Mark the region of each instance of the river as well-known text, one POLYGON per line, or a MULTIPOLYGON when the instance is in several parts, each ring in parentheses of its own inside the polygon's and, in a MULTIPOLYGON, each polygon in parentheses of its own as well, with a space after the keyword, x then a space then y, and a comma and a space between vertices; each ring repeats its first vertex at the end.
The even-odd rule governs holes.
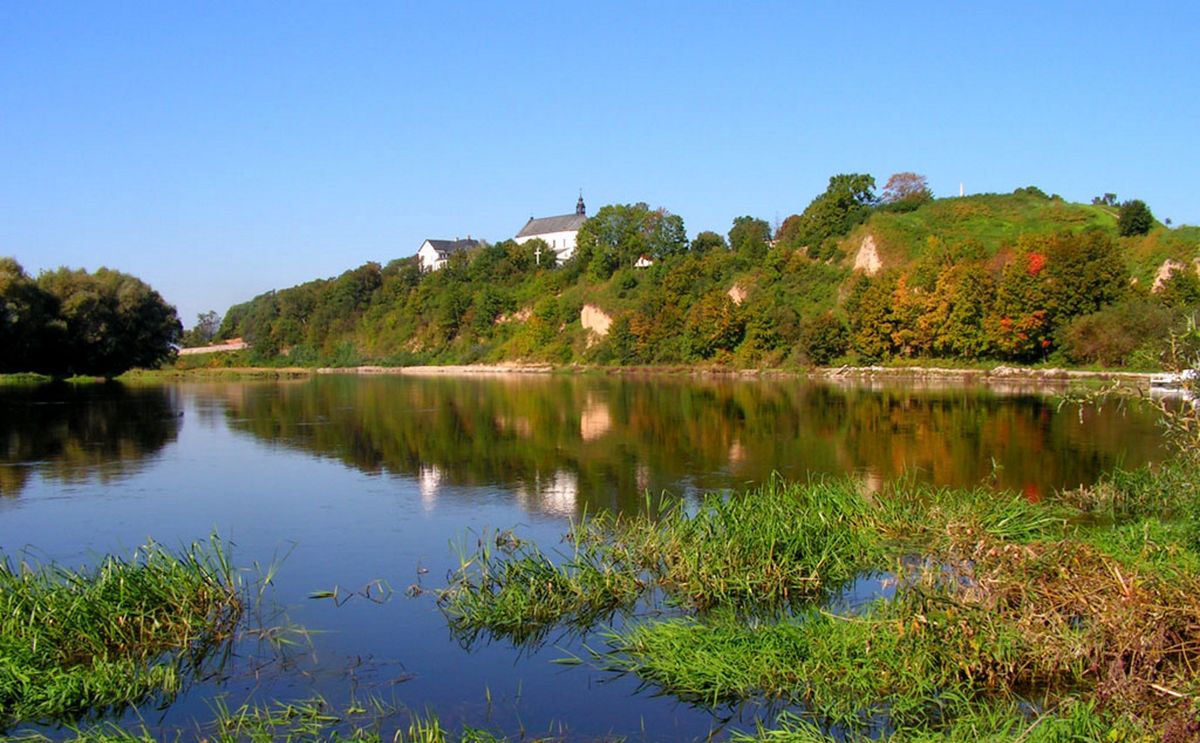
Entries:
POLYGON ((999 393, 982 387, 832 386, 801 381, 522 375, 487 378, 325 376, 286 382, 201 382, 155 386, 0 387, 0 546, 9 557, 83 565, 108 552, 126 554, 149 538, 173 547, 219 534, 251 583, 269 572, 273 580, 249 621, 256 626, 306 628, 282 648, 248 635, 218 676, 194 683, 168 708, 126 714, 165 734, 194 718, 207 719, 218 695, 230 705, 321 695, 336 706, 373 697, 406 709, 435 712, 451 727, 466 723, 505 734, 563 732, 572 740, 616 736, 653 740, 691 740, 732 726, 751 726, 757 710, 700 710, 639 689, 636 680, 551 662, 582 650, 581 639, 562 635, 537 648, 515 648, 503 642, 466 644, 451 635, 429 589, 442 586, 461 551, 489 530, 506 529, 553 546, 574 516, 601 510, 636 511, 651 497, 690 498, 709 490, 737 492, 777 472, 789 478, 852 476, 874 491, 901 476, 948 487, 979 486, 1015 490, 1034 500, 1090 482, 1115 466, 1139 466, 1164 456, 1154 409, 1114 403, 1084 408, 1042 393, 999 393), (340 600, 308 598, 336 588, 340 600))

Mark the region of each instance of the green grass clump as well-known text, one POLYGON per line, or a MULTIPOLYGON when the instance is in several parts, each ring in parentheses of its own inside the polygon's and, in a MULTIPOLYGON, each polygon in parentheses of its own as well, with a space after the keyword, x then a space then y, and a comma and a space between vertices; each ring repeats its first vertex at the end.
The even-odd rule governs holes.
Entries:
POLYGON ((613 650, 600 658, 607 669, 632 674, 685 700, 715 705, 756 697, 780 698, 803 705, 813 716, 848 730, 869 725, 884 713, 896 726, 915 725, 958 712, 983 690, 1006 684, 1020 657, 1020 639, 1017 634, 949 605, 931 605, 918 611, 903 602, 879 601, 855 617, 840 617, 815 609, 774 624, 755 626, 736 621, 706 622, 684 619, 645 623, 610 639, 613 650))
POLYGON ((956 540, 978 538, 1003 539, 1023 543, 1039 539, 1059 538, 1064 535, 1070 518, 1078 515, 1078 511, 1070 506, 1032 503, 1019 493, 995 491, 987 488, 961 489, 937 488, 919 483, 902 483, 879 498, 874 518, 878 531, 896 547, 918 553, 942 549, 956 540))
POLYGON ((869 504, 851 479, 810 482, 806 484, 789 483, 774 475, 761 487, 732 497, 708 495, 694 514, 677 504, 656 521, 646 518, 595 524, 612 547, 618 563, 641 565, 677 604, 702 610, 726 606, 741 608, 784 606, 796 601, 828 595, 876 564, 883 553, 871 524, 873 515, 869 504))
POLYGON ((126 559, 107 557, 95 568, 76 571, 58 565, 32 566, 5 558, 0 565, 0 730, 18 721, 75 719, 157 696, 168 697, 180 689, 189 671, 197 669, 229 640, 242 613, 242 601, 220 544, 215 539, 206 545, 195 544, 176 556, 153 542, 126 559))
POLYGON ((457 628, 520 639, 510 626, 540 632, 564 620, 581 630, 603 610, 628 609, 640 600, 672 611, 622 624, 591 657, 598 668, 635 676, 658 691, 699 705, 728 705, 764 698, 796 705, 810 724, 782 726, 761 739, 804 740, 817 733, 849 737, 886 734, 897 740, 1022 738, 1028 740, 1094 739, 1096 730, 1113 730, 1131 741, 1149 732, 1200 731, 1200 565, 1198 472, 1193 460, 1181 459, 1161 467, 1113 474, 1097 485, 1033 502, 1011 492, 940 489, 905 481, 871 494, 849 479, 787 484, 778 478, 743 494, 707 496, 697 504, 674 503, 638 516, 596 516, 583 519, 567 534, 574 553, 561 560, 548 559, 531 545, 487 555, 489 584, 456 581, 442 594, 457 628), (882 575, 895 594, 849 614, 834 615, 828 602, 858 576, 882 575))
POLYGON ((519 642, 537 642, 559 623, 585 629, 656 591, 670 604, 690 610, 732 608, 746 612, 779 610, 798 602, 829 595, 881 560, 881 547, 871 527, 871 508, 851 480, 790 484, 775 476, 762 487, 736 496, 708 495, 693 512, 680 502, 636 517, 601 515, 583 518, 568 534, 572 553, 551 557, 505 533, 478 541, 476 551, 465 557, 448 587, 439 592, 439 601, 456 633, 469 643, 482 633, 519 642))
MULTIPOLYGON (((124 729, 112 722, 73 728, 69 736, 52 738, 38 731, 21 732, 5 739, 22 743, 50 743, 57 740, 72 743, 152 743, 163 740, 197 740, 215 743, 332 742, 391 743, 500 743, 504 740, 485 730, 465 726, 457 733, 446 728, 438 717, 431 713, 410 713, 406 726, 394 720, 403 714, 399 708, 375 698, 361 704, 353 702, 343 710, 336 709, 319 697, 291 702, 278 701, 268 704, 245 704, 232 709, 218 699, 212 720, 193 722, 190 727, 169 732, 151 729, 143 723, 131 729, 124 729)), ((522 741, 537 741, 541 738, 521 735, 522 741)))
POLYGON ((605 563, 602 551, 581 546, 572 554, 554 561, 530 543, 517 540, 508 531, 479 538, 475 553, 464 558, 449 587, 439 592, 439 602, 457 636, 468 645, 482 632, 523 644, 536 645, 558 624, 587 628, 635 601, 642 587, 636 573, 605 563))
POLYGON ((1134 719, 1107 714, 1093 703, 1068 696, 1047 710, 1037 713, 1030 706, 1009 702, 998 702, 973 706, 960 715, 933 729, 896 731, 883 736, 842 731, 838 735, 807 718, 786 711, 777 717, 774 727, 769 729, 760 725, 753 733, 736 731, 730 737, 731 743, 827 743, 831 741, 879 741, 920 743, 926 741, 973 743, 977 741, 1023 741, 1029 743, 1065 743, 1081 741, 1148 741, 1157 739, 1153 732, 1134 719))
POLYGON ((0 374, 0 386, 8 385, 17 386, 35 385, 46 383, 52 381, 52 377, 46 375, 35 373, 11 373, 9 374, 0 374))

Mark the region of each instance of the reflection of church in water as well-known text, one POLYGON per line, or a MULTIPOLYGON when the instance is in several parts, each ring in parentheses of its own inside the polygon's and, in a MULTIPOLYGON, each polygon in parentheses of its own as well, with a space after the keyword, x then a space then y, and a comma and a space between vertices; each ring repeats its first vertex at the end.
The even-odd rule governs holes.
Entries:
MULTIPOLYGON (((577 473, 559 469, 546 476, 536 472, 532 478, 519 482, 515 490, 516 500, 522 509, 530 513, 541 513, 557 516, 572 516, 576 514, 579 500, 579 483, 577 473)), ((440 489, 446 482, 445 472, 438 465, 423 465, 419 469, 415 478, 422 504, 426 511, 431 511, 436 505, 440 489)))
MULTIPOLYGON (((569 517, 578 513, 580 498, 578 473, 564 469, 558 469, 548 473, 537 472, 516 482, 515 491, 516 501, 525 512, 569 517)), ((612 432, 613 422, 608 403, 589 392, 580 413, 579 434, 583 442, 594 442, 612 432)), ((431 510, 436 503, 439 489, 447 483, 446 472, 436 464, 425 464, 418 469, 416 480, 422 503, 426 510, 431 510)), ((496 427, 522 438, 531 438, 534 428, 528 419, 521 417, 495 419, 496 427)), ((639 465, 637 479, 641 488, 649 484, 649 474, 644 465, 639 465)))

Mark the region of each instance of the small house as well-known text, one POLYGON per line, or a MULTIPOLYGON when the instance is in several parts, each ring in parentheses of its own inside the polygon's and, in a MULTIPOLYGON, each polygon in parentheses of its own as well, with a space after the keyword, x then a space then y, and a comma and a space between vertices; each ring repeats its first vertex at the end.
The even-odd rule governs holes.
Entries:
POLYGON ((445 240, 428 239, 423 242, 417 253, 421 263, 421 269, 426 272, 439 270, 445 265, 450 256, 456 253, 479 247, 480 242, 469 237, 465 239, 445 240))

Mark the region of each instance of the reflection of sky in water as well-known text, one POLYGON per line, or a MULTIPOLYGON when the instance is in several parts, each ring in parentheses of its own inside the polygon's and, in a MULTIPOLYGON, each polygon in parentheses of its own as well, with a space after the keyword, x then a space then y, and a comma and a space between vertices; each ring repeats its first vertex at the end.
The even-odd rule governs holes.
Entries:
MULTIPOLYGON (((254 570, 285 556, 270 593, 292 621, 316 631, 286 674, 273 667, 255 678, 243 665, 226 688, 235 706, 245 694, 302 698, 319 692, 332 702, 377 694, 415 709, 434 708, 446 722, 540 731, 565 720, 581 739, 612 734, 659 740, 702 738, 717 722, 711 714, 637 692, 637 682, 549 662, 601 640, 562 637, 527 656, 500 642, 462 650, 452 639, 430 593, 404 598, 407 586, 438 587, 482 535, 510 527, 550 551, 558 548, 569 519, 588 509, 642 507, 645 491, 681 494, 693 505, 705 489, 739 490, 777 470, 788 476, 850 471, 871 489, 880 487, 899 466, 929 466, 937 457, 982 452, 999 455, 1011 475, 1023 459, 1059 475, 1083 470, 1055 462, 1072 457, 1091 470, 1158 451, 1153 420, 1134 415, 1087 418, 1080 430, 1076 410, 1057 415, 1053 403, 1024 397, 1000 401, 952 392, 934 400, 806 390, 798 383, 653 383, 557 378, 520 384, 416 382, 396 379, 316 383, 185 385, 156 393, 176 415, 161 435, 122 434, 142 447, 115 447, 137 465, 105 480, 105 457, 50 467, 51 458, 4 460, 0 470, 27 470, 18 497, 0 499, 0 545, 11 555, 28 546, 33 555, 77 565, 106 552, 127 552, 152 537, 171 548, 216 532, 233 543, 232 558, 253 579, 254 570), (356 596, 341 606, 306 598, 335 586, 350 594, 379 579, 396 591, 384 605, 356 596), (947 433, 981 439, 971 443, 940 441, 947 433)), ((218 687, 203 684, 165 713, 167 723, 209 714, 208 702, 218 687)), ((882 576, 859 579, 838 599, 850 610, 891 590, 882 576)), ((962 473, 990 472, 987 461, 959 463, 962 473)))

